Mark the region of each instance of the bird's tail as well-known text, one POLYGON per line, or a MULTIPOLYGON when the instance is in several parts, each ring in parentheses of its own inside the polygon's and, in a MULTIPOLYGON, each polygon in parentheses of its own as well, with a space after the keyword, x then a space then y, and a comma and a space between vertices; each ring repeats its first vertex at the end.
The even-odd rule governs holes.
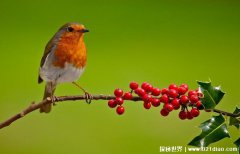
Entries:
MULTIPOLYGON (((52 99, 56 86, 56 85, 51 82, 47 82, 45 88, 44 97, 43 95, 43 100, 47 98, 47 97, 51 97, 52 99)), ((52 105, 50 104, 46 104, 44 105, 41 107, 40 108, 40 112, 43 113, 41 112, 48 113, 51 111, 51 107, 52 105)))

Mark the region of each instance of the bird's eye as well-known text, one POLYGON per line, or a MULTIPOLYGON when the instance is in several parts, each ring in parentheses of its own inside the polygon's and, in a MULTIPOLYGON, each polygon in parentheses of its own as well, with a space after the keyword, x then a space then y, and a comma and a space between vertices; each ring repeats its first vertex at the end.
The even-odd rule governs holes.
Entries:
POLYGON ((73 32, 71 31, 75 30, 71 27, 67 27, 67 31, 69 32, 73 32))

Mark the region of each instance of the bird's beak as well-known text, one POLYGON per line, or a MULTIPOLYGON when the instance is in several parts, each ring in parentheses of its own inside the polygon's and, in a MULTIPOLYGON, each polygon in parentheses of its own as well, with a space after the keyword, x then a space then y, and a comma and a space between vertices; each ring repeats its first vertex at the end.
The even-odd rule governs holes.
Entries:
POLYGON ((89 32, 89 30, 87 29, 83 29, 83 33, 89 32))

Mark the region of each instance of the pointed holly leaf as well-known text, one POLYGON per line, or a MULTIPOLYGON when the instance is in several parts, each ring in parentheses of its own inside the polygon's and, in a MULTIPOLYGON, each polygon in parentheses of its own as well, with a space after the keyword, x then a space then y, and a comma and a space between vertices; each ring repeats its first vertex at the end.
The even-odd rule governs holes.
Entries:
POLYGON ((211 84, 211 82, 205 82, 197 81, 198 84, 201 91, 204 95, 203 99, 202 97, 201 99, 203 106, 204 104, 205 109, 214 109, 215 107, 220 101, 223 97, 225 93, 223 92, 222 91, 220 87, 213 87, 211 84))
POLYGON ((240 146, 240 138, 238 138, 234 143, 238 149, 238 153, 240 154, 240 150, 239 152, 240 146))
MULTIPOLYGON (((230 123, 229 124, 230 126, 233 125, 238 129, 239 129, 240 123, 240 117, 230 117, 230 123)), ((232 113, 236 114, 240 113, 240 108, 236 107, 235 111, 232 113)))
POLYGON ((227 129, 224 117, 220 114, 219 116, 214 116, 210 119, 204 122, 199 126, 202 130, 201 134, 193 139, 188 145, 190 145, 200 147, 206 147, 210 144, 218 141, 226 137, 230 137, 230 136, 227 129))

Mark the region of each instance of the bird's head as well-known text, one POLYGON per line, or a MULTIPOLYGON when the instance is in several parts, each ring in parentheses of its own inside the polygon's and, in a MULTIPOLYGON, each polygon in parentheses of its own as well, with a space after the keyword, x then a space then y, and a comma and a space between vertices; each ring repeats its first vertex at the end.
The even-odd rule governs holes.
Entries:
POLYGON ((68 23, 64 25, 59 29, 58 34, 63 35, 59 37, 75 38, 79 38, 82 37, 84 33, 89 32, 89 30, 85 28, 86 27, 82 24, 74 22, 70 22, 72 23, 68 23))

